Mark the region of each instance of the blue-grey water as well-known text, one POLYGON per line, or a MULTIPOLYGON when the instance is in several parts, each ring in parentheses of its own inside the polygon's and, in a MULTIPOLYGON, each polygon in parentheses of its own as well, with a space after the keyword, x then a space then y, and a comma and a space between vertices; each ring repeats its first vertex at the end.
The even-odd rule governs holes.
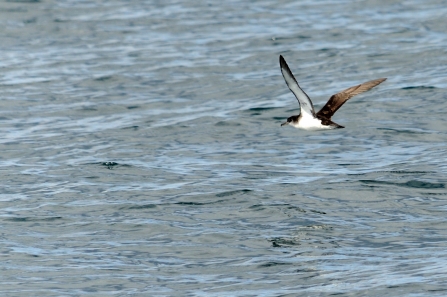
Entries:
POLYGON ((384 0, 346 1, 98 1, 12 0, 0 2, 0 258, 0 296, 443 296, 447 295, 447 36, 445 0, 388 1, 384 0), (318 110, 332 94, 362 82, 382 77, 389 79, 370 91, 352 98, 332 118, 346 129, 311 133, 280 125, 287 117, 298 113, 298 104, 281 77, 278 55, 284 55, 301 86, 309 94, 318 110))

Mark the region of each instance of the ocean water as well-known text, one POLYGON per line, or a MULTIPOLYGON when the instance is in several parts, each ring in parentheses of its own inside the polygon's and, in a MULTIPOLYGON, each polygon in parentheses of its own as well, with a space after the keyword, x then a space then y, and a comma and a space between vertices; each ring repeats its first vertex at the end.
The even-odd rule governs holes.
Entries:
POLYGON ((5 296, 443 296, 447 295, 447 38, 445 1, 392 1, 376 0, 354 1, 124 1, 13 0, 0 2, 0 173, 2 185, 0 192, 0 295, 5 296), (352 98, 332 118, 346 129, 316 132, 307 132, 279 125, 288 117, 298 113, 299 106, 283 80, 277 59, 282 53, 303 89, 309 94, 318 110, 332 94, 362 82, 382 77, 389 79, 370 91, 352 98))

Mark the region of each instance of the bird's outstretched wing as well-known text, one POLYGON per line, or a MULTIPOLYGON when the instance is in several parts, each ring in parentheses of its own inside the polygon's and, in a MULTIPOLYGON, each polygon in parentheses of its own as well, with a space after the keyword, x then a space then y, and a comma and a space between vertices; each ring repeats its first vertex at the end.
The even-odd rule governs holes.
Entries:
POLYGON ((375 80, 369 81, 356 86, 351 87, 331 96, 330 98, 323 108, 317 113, 317 117, 322 118, 328 119, 330 120, 334 113, 348 100, 354 96, 369 90, 374 87, 386 80, 386 78, 381 78, 375 80))
POLYGON ((299 87, 298 83, 292 73, 282 55, 280 55, 280 65, 282 74, 289 88, 298 100, 300 105, 301 113, 305 116, 304 114, 311 115, 309 116, 315 117, 315 111, 312 103, 310 99, 304 91, 299 87))

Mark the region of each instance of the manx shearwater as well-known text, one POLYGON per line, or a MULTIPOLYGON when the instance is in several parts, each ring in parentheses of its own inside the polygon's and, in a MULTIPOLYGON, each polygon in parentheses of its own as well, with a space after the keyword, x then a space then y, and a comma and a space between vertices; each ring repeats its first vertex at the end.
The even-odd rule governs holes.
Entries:
POLYGON ((348 100, 354 96, 369 90, 386 80, 386 78, 382 78, 370 81, 351 87, 331 96, 328 101, 318 113, 316 113, 311 100, 306 93, 302 90, 281 54, 280 57, 280 65, 282 74, 289 88, 297 99, 300 105, 300 114, 289 117, 286 122, 282 123, 281 126, 290 125, 296 128, 307 130, 321 130, 343 128, 344 127, 332 121, 331 118, 338 109, 348 100))

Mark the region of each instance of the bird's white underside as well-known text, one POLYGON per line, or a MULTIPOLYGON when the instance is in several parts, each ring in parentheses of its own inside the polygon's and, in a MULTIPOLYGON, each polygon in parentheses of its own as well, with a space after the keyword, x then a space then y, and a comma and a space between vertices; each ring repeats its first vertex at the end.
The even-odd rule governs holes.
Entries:
POLYGON ((321 120, 312 116, 307 114, 304 112, 297 123, 291 122, 288 124, 296 128, 311 131, 323 130, 327 130, 334 129, 334 127, 333 126, 323 125, 321 124, 321 120))

